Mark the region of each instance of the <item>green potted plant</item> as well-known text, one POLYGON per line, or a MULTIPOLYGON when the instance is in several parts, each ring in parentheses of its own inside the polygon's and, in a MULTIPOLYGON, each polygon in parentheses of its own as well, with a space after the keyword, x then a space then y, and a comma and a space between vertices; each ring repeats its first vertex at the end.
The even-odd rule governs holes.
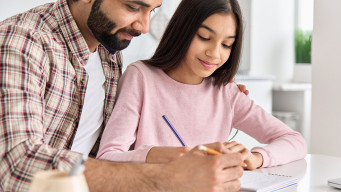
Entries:
POLYGON ((311 49, 312 35, 312 31, 304 31, 300 29, 299 29, 295 31, 295 55, 296 63, 294 67, 294 75, 293 80, 294 82, 305 83, 311 83, 311 49))
POLYGON ((310 31, 304 31, 300 29, 297 29, 295 33, 295 53, 296 63, 309 64, 311 63, 311 46, 312 32, 310 31))

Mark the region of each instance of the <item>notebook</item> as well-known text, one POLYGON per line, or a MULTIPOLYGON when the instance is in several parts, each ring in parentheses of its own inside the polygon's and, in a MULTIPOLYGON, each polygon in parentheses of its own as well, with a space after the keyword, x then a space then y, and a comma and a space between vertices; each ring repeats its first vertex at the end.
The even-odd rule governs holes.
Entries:
POLYGON ((241 192, 267 192, 282 191, 286 190, 290 188, 296 187, 298 182, 298 178, 289 176, 272 174, 270 173, 266 173, 250 171, 244 171, 244 173, 240 180, 241 182, 241 192))

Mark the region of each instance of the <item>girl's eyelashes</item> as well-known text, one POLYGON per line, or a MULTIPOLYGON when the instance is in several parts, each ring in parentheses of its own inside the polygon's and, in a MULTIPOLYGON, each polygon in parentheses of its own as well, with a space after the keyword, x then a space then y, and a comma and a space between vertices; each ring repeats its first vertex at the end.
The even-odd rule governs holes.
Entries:
POLYGON ((208 38, 206 38, 198 34, 198 36, 201 40, 206 41, 211 40, 208 38))
POLYGON ((222 44, 223 47, 227 49, 231 49, 232 47, 232 45, 230 45, 222 44))
MULTIPOLYGON (((200 40, 201 39, 203 41, 208 41, 211 39, 207 38, 206 38, 198 34, 197 34, 200 40)), ((232 47, 232 45, 222 44, 223 48, 227 49, 231 49, 232 47)))

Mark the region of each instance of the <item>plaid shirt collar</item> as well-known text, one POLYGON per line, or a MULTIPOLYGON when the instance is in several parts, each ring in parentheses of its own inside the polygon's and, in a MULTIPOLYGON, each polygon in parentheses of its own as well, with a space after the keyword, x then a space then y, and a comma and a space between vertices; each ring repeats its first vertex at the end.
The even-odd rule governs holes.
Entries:
POLYGON ((90 53, 88 46, 85 40, 74 19, 72 15, 66 0, 58 0, 55 5, 56 7, 55 16, 60 28, 60 29, 67 44, 75 58, 78 58, 79 63, 84 66, 89 57, 90 53))
MULTIPOLYGON (((86 42, 72 15, 68 5, 67 0, 57 0, 54 6, 56 11, 54 13, 56 19, 60 29, 59 29, 63 35, 64 39, 72 53, 74 58, 77 59, 79 64, 83 66, 86 64, 90 55, 90 51, 86 42)), ((120 52, 116 52, 110 53, 103 45, 99 45, 99 52, 102 57, 110 58, 112 62, 108 64, 109 68, 113 69, 116 67, 112 64, 114 63, 118 64, 120 68, 120 74, 121 72, 121 67, 122 61, 117 59, 121 57, 120 52)), ((104 69, 105 75, 110 78, 117 78, 117 74, 112 70, 104 69)))

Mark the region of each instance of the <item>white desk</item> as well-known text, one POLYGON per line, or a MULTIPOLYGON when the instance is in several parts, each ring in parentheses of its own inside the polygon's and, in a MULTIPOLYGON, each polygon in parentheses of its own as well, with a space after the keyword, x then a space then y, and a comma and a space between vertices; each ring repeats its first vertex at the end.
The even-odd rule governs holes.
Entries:
POLYGON ((297 188, 285 191, 310 192, 341 192, 341 191, 335 188, 329 187, 327 183, 328 179, 341 178, 341 157, 336 157, 324 155, 308 154, 305 159, 290 163, 286 165, 268 168, 262 168, 254 171, 262 172, 287 175, 292 176, 299 178, 299 182, 297 188))

